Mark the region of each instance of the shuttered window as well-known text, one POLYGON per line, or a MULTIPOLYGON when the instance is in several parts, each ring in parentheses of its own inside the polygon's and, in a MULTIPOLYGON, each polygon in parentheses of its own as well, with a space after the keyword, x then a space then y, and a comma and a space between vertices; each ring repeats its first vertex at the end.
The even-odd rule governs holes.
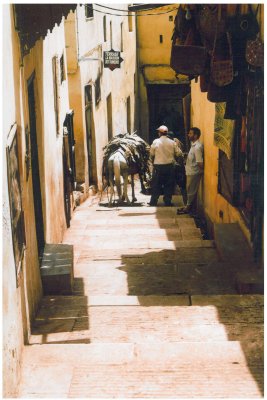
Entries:
POLYGON ((87 19, 95 17, 94 16, 93 4, 85 4, 85 15, 87 19))

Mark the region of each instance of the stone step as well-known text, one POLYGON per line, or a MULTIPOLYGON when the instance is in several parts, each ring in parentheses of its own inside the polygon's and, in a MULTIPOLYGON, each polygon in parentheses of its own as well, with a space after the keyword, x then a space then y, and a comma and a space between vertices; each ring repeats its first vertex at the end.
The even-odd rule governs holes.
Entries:
POLYGON ((175 241, 169 240, 133 240, 132 241, 126 240, 122 241, 122 240, 114 242, 115 241, 110 242, 110 241, 101 242, 101 240, 93 239, 89 243, 89 240, 82 240, 84 242, 74 243, 74 252, 78 252, 85 251, 90 249, 90 254, 97 253, 101 249, 103 253, 108 250, 115 255, 123 254, 138 253, 148 253, 152 251, 158 250, 162 251, 167 250, 175 250, 185 248, 213 248, 214 246, 213 241, 196 238, 192 240, 179 240, 175 241))
POLYGON ((231 296, 226 307, 222 296, 218 297, 214 296, 209 297, 209 303, 203 306, 203 301, 208 301, 201 296, 193 298, 191 307, 189 296, 172 296, 168 299, 160 296, 119 296, 118 300, 115 296, 93 296, 88 298, 84 296, 74 298, 66 296, 64 297, 46 297, 42 302, 40 309, 33 325, 30 343, 50 343, 85 342, 89 343, 96 342, 163 342, 199 341, 203 342, 236 340, 243 341, 253 338, 257 342, 263 341, 263 296, 257 296, 253 298, 254 302, 250 302, 231 296), (200 303, 200 306, 193 304, 200 303))
MULTIPOLYGON (((75 236, 79 239, 83 238, 91 238, 100 237, 112 239, 112 238, 117 239, 118 237, 123 238, 127 238, 129 241, 133 238, 141 236, 144 237, 152 237, 156 238, 159 236, 163 237, 167 240, 171 237, 179 239, 181 238, 181 234, 186 234, 188 237, 191 233, 193 237, 197 233, 199 236, 200 229, 195 227, 182 227, 174 226, 169 228, 153 227, 149 226, 145 228, 133 226, 131 229, 124 227, 119 230, 110 227, 108 230, 99 228, 89 229, 82 230, 81 232, 75 232, 75 236)), ((73 232, 70 231, 65 234, 64 240, 73 236, 73 232)))
MULTIPOLYGON (((75 224, 72 220, 71 226, 66 233, 74 231, 84 230, 85 228, 90 229, 94 226, 94 229, 105 229, 108 223, 109 229, 116 230, 126 225, 128 229, 134 229, 138 228, 141 223, 140 219, 132 218, 127 218, 127 224, 124 223, 125 217, 122 222, 121 219, 119 221, 113 218, 110 220, 97 218, 97 220, 92 219, 90 222, 86 218, 83 220, 75 221, 75 224)), ((196 225, 193 219, 189 218, 180 218, 175 218, 167 219, 155 218, 151 219, 143 218, 142 229, 150 229, 156 227, 163 229, 175 228, 180 227, 180 228, 187 227, 191 227, 195 229, 196 225)))
POLYGON ((263 346, 252 340, 240 343, 236 341, 220 342, 208 342, 204 343, 199 341, 191 342, 163 343, 106 343, 76 344, 63 344, 60 346, 54 344, 32 345, 28 345, 24 347, 23 358, 24 365, 46 365, 65 364, 70 366, 93 365, 122 365, 126 364, 133 365, 140 367, 140 363, 147 367, 147 365, 152 363, 152 367, 155 366, 167 365, 173 369, 180 365, 188 366, 189 363, 196 364, 200 364, 204 361, 206 364, 213 363, 232 364, 236 363, 236 365, 262 363, 263 359, 263 346))
MULTIPOLYGON (((196 247, 190 246, 190 243, 185 241, 177 242, 171 242, 165 246, 170 246, 174 248, 163 249, 159 246, 163 243, 158 243, 154 241, 156 247, 152 248, 135 248, 101 249, 89 249, 85 244, 74 246, 74 250, 78 259, 76 260, 80 263, 86 263, 95 260, 120 260, 124 263, 133 260, 134 262, 143 263, 150 262, 148 263, 162 264, 175 261, 183 262, 198 263, 217 261, 218 257, 216 249, 213 247, 213 243, 209 241, 201 241, 204 244, 199 247, 200 241, 196 242, 197 246, 196 247)), ((153 240, 149 243, 153 246, 153 240)))
POLYGON ((218 398, 258 398, 263 396, 263 371, 262 348, 251 342, 216 342, 212 343, 147 343, 143 344, 123 343, 80 344, 29 346, 25 347, 24 356, 24 362, 19 397, 33 397, 40 398, 44 397, 107 398, 130 398, 134 397, 143 398, 190 398, 195 397, 218 398))
POLYGON ((253 255, 252 250, 249 245, 238 223, 215 223, 214 226, 214 235, 218 252, 220 255, 221 259, 226 261, 229 260, 237 262, 245 262, 249 264, 253 265, 253 255))
POLYGON ((134 227, 129 228, 125 226, 117 227, 114 229, 111 227, 107 229, 98 229, 101 227, 85 228, 75 231, 68 231, 64 236, 63 243, 72 243, 74 244, 80 240, 86 239, 85 240, 103 237, 103 240, 115 240, 122 239, 127 240, 130 245, 133 240, 144 239, 142 240, 151 239, 157 240, 158 237, 167 240, 171 240, 173 241, 202 239, 202 235, 199 228, 184 227, 180 228, 174 225, 167 228, 158 227, 151 225, 142 227, 137 225, 134 227))
POLYGON ((169 295, 181 293, 196 294, 225 294, 236 293, 236 283, 235 274, 227 263, 209 262, 196 263, 182 262, 179 260, 162 260, 161 264, 158 261, 154 263, 148 260, 132 258, 128 258, 122 262, 118 260, 106 261, 108 260, 90 261, 86 263, 76 263, 74 287, 75 294, 83 295, 85 292, 89 295, 111 294, 116 295, 169 295))
MULTIPOLYGON (((132 242, 139 241, 146 241, 152 238, 156 238, 157 240, 174 241, 182 240, 183 236, 182 237, 183 232, 180 228, 167 229, 169 230, 161 229, 149 229, 143 230, 140 228, 136 229, 126 230, 125 229, 115 230, 111 229, 105 230, 96 229, 92 230, 86 230, 75 235, 71 232, 67 233, 64 238, 64 242, 72 243, 73 244, 80 243, 83 241, 89 244, 100 240, 104 245, 106 241, 107 242, 128 241, 130 246, 132 242)), ((201 239, 201 236, 198 231, 195 231, 189 236, 194 237, 201 239)), ((188 232, 184 234, 188 236, 188 232)))

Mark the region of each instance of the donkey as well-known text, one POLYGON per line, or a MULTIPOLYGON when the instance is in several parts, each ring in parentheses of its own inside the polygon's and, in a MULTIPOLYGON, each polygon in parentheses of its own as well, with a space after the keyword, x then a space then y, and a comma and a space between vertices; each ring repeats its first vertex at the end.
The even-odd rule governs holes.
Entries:
POLYGON ((109 184, 111 188, 109 203, 109 207, 111 207, 113 199, 114 193, 114 179, 115 181, 115 186, 116 186, 119 199, 119 204, 125 200, 129 206, 131 203, 129 199, 127 191, 128 180, 129 174, 131 177, 132 199, 133 204, 136 200, 134 186, 134 175, 139 174, 141 185, 142 192, 145 192, 146 190, 144 183, 142 174, 136 163, 132 163, 130 167, 126 160, 125 156, 121 150, 117 150, 109 157, 108 162, 108 176, 109 184), (123 178, 123 194, 121 188, 121 175, 123 178))

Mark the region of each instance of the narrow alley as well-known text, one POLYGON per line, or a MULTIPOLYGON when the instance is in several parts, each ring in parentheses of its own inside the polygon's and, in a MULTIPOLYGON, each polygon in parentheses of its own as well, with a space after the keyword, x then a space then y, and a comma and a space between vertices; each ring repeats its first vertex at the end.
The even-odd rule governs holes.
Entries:
MULTIPOLYGON (((213 240, 204 240, 192 217, 176 216, 174 207, 145 207, 146 196, 138 194, 138 206, 108 208, 104 198, 100 203, 88 200, 75 210, 70 228, 64 236, 64 243, 74 245, 74 291, 72 296, 44 296, 33 325, 30 344, 25 350, 20 397, 123 398, 153 398, 206 397, 210 398, 261 397, 263 385, 263 299, 261 295, 238 295, 236 291, 236 269, 228 259, 221 261, 213 240)), ((175 196, 177 203, 181 202, 180 196, 175 196)))

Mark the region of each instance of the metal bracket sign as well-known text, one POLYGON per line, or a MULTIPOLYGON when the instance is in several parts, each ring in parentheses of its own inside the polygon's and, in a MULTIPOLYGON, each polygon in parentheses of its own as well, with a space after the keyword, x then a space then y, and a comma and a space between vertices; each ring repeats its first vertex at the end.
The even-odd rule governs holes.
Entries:
POLYGON ((112 49, 109 51, 104 51, 104 68, 108 68, 112 71, 117 68, 120 68, 120 65, 123 60, 120 55, 120 53, 119 51, 115 51, 112 49))

